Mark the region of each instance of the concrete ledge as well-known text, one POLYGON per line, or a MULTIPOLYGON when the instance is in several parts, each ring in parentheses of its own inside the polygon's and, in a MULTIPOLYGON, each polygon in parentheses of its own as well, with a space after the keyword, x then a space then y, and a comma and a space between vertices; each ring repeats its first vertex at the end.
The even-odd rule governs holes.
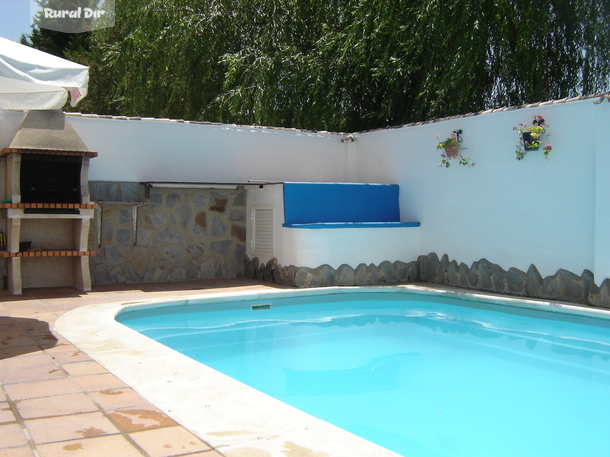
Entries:
POLYGON ((421 222, 330 222, 326 223, 283 223, 281 227, 307 229, 329 229, 352 228, 380 228, 403 227, 421 227, 421 222))
POLYGON ((385 261, 395 262, 400 260, 416 258, 420 251, 420 228, 407 226, 359 226, 351 224, 340 228, 331 228, 327 226, 322 226, 317 229, 302 229, 281 227, 278 236, 282 244, 282 250, 278 249, 277 258, 285 265, 317 267, 325 264, 337 270, 344 264, 356 266, 362 263, 378 265, 385 261))

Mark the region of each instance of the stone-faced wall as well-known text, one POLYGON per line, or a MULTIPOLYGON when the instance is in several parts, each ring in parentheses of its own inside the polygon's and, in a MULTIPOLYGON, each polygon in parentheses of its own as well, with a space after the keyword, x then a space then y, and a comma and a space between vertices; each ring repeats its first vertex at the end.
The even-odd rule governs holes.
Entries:
POLYGON ((361 264, 354 268, 346 264, 341 265, 337 270, 327 265, 323 265, 316 268, 298 267, 292 265, 287 267, 278 264, 275 258, 266 263, 261 263, 257 257, 250 259, 246 256, 244 273, 247 278, 302 288, 313 287, 336 286, 371 285, 401 283, 417 281, 418 265, 417 261, 407 263, 398 261, 392 263, 388 261, 383 262, 378 265, 371 264, 369 265, 361 264))
POLYGON ((418 258, 418 281, 453 286, 519 296, 563 301, 605 307, 610 307, 610 280, 606 279, 600 286, 595 284, 593 272, 585 270, 580 276, 572 272, 562 269, 558 270, 554 275, 543 278, 534 264, 530 266, 527 272, 514 268, 504 269, 500 266, 484 259, 474 262, 471 266, 449 259, 445 253, 440 259, 435 252, 418 258))
POLYGON ((595 284, 592 272, 586 270, 580 275, 561 269, 556 274, 543 278, 535 266, 531 265, 527 273, 515 268, 505 269, 484 259, 475 262, 470 266, 450 259, 444 254, 440 259, 436 253, 431 253, 411 262, 383 262, 378 265, 358 265, 355 269, 347 265, 342 265, 337 270, 325 265, 313 268, 278 265, 275 258, 262 265, 257 258, 245 260, 245 277, 297 287, 368 285, 419 282, 459 287, 518 296, 556 300, 610 308, 610 279, 606 279, 599 287, 595 284))
POLYGON ((109 284, 190 280, 220 278, 233 278, 242 276, 245 254, 245 191, 242 186, 235 190, 195 189, 151 189, 149 198, 145 198, 144 186, 136 183, 90 182, 91 200, 100 204, 91 225, 89 240, 90 249, 98 252, 90 260, 92 284, 109 284))

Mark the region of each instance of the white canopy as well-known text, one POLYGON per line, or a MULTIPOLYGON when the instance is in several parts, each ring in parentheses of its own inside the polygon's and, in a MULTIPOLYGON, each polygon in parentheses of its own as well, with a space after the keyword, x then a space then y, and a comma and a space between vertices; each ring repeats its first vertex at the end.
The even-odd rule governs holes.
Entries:
POLYGON ((14 42, 0 37, 0 109, 60 109, 65 105, 69 92, 71 105, 75 106, 87 93, 89 75, 87 67, 14 42))

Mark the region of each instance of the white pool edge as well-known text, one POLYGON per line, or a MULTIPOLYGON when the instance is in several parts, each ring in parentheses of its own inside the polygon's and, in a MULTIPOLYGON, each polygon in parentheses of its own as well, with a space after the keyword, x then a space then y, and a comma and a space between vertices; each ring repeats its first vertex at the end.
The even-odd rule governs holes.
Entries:
POLYGON ((197 362, 117 322, 115 318, 119 313, 136 308, 165 306, 169 300, 176 305, 214 303, 280 298, 298 295, 326 295, 359 292, 398 292, 439 296, 595 318, 610 319, 610 310, 586 307, 563 302, 517 298, 451 288, 414 285, 399 286, 333 287, 326 288, 206 293, 171 298, 90 305, 72 310, 59 317, 55 325, 60 334, 127 384, 177 422, 229 457, 254 456, 284 457, 292 452, 305 457, 396 457, 397 454, 305 413, 197 362))

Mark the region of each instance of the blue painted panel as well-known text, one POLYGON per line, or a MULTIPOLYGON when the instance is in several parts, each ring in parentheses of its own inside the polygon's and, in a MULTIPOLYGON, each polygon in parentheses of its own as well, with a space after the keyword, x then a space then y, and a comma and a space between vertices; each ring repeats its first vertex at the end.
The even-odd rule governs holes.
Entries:
POLYGON ((399 185, 371 184, 336 183, 283 183, 285 223, 290 224, 318 223, 329 222, 400 222, 399 199, 399 185))

